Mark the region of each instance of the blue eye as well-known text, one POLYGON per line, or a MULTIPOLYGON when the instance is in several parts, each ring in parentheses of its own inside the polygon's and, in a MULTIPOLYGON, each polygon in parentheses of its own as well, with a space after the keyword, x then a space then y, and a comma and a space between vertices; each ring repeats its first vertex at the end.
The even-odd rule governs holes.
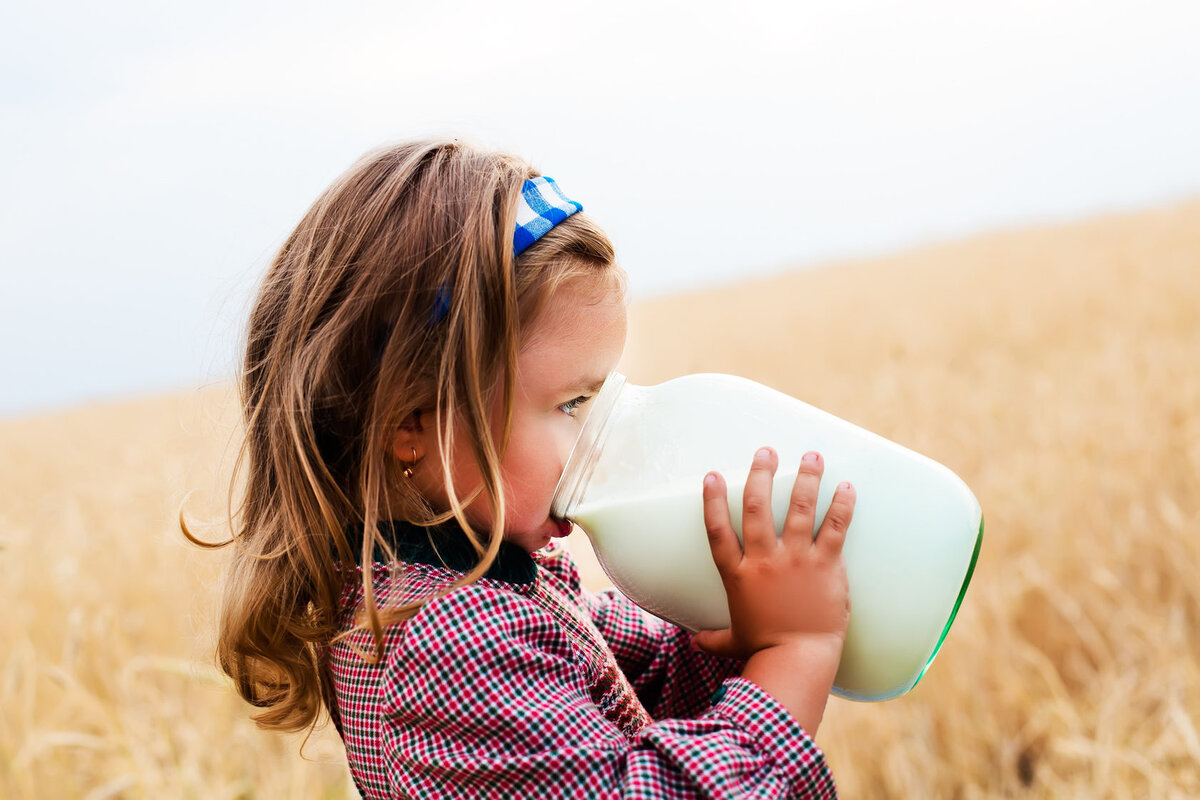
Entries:
POLYGON ((587 396, 580 396, 558 406, 558 409, 561 410, 569 416, 574 417, 581 406, 585 404, 590 398, 587 396))

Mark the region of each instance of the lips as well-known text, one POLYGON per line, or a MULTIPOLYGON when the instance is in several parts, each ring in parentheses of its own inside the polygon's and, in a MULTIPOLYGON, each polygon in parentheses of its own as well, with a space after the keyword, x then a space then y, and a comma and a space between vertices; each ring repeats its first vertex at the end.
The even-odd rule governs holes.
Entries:
POLYGON ((557 525, 557 532, 551 535, 561 538, 567 536, 573 531, 573 524, 566 520, 559 520, 557 519, 552 521, 557 525))

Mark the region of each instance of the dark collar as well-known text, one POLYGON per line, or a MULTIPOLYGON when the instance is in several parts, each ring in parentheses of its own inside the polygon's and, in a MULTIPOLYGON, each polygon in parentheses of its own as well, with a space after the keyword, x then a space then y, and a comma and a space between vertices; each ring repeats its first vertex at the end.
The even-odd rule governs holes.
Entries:
MULTIPOLYGON (((380 521, 378 528, 380 537, 389 540, 399 561, 437 566, 444 566, 464 574, 478 564, 479 559, 461 527, 453 520, 438 526, 423 527, 402 520, 380 521)), ((536 578, 536 564, 528 553, 520 547, 503 540, 496 559, 483 577, 516 584, 531 584, 536 578)), ((361 558, 362 542, 362 525, 358 524, 348 530, 349 543, 357 558, 361 558)), ((376 561, 385 562, 388 556, 377 540, 374 557, 376 561)))

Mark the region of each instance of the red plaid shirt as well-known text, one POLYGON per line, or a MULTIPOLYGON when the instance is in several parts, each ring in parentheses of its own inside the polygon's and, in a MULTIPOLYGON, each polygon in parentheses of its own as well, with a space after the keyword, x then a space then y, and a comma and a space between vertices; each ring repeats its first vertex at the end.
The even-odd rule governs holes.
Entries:
MULTIPOLYGON (((486 577, 427 603, 411 620, 385 630, 384 658, 376 665, 366 664, 351 646, 373 653, 371 636, 362 630, 331 646, 326 655, 334 692, 331 713, 345 743, 351 772, 360 791, 366 798, 835 798, 834 782, 820 749, 792 716, 758 685, 737 676, 743 664, 690 649, 688 632, 643 612, 615 589, 593 594, 582 589, 574 560, 558 545, 531 555, 508 543, 486 577)), ((428 529, 386 522, 401 561, 388 565, 377 558, 373 568, 374 593, 380 606, 429 597, 453 583, 474 557, 444 538, 433 549, 428 529)), ((350 629, 364 598, 361 583, 350 582, 344 592, 340 627, 350 629)))

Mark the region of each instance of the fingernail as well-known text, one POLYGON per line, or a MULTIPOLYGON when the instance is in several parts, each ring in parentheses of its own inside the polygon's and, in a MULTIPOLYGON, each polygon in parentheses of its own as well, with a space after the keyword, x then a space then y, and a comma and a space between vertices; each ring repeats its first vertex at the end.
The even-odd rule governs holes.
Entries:
POLYGON ((843 482, 839 484, 839 489, 846 491, 852 490, 854 488, 850 482, 843 482))
POLYGON ((801 460, 809 462, 814 462, 818 460, 818 453, 814 451, 806 452, 801 460))
POLYGON ((767 448, 763 448, 758 450, 755 456, 756 461, 762 462, 770 460, 771 451, 767 448))
POLYGON ((716 476, 712 473, 708 473, 704 478, 704 486, 714 486, 716 483, 716 476))

